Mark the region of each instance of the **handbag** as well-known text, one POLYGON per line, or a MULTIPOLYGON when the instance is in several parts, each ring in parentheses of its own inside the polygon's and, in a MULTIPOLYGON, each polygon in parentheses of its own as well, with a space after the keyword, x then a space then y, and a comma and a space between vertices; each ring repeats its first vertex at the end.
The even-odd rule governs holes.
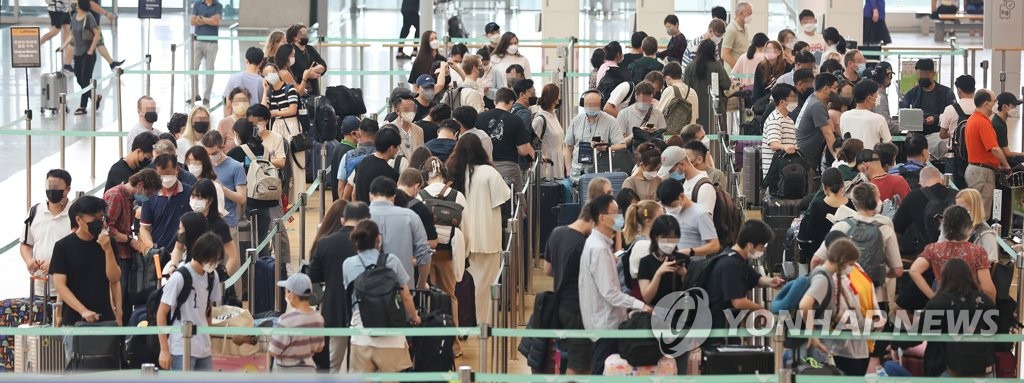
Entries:
MULTIPOLYGON (((67 366, 67 371, 105 371, 121 369, 121 362, 123 358, 124 342, 124 336, 74 336, 72 342, 72 357, 67 366)), ((118 325, 114 321, 92 322, 79 321, 74 327, 115 327, 118 325)))

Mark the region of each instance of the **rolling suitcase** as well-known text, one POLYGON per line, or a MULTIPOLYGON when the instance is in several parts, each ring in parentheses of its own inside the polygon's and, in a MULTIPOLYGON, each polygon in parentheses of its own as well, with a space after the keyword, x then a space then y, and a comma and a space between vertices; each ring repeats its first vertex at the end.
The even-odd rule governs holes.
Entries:
MULTIPOLYGON (((8 372, 12 366, 14 373, 56 374, 63 372, 66 366, 63 337, 59 336, 30 336, 20 335, 15 337, 7 337, 6 344, 12 345, 12 350, 4 350, 5 361, 4 366, 8 372)), ((7 326, 28 327, 50 327, 49 292, 49 279, 45 277, 43 300, 36 300, 34 281, 38 278, 34 277, 30 281, 30 297, 27 301, 21 299, 4 301, 5 305, 9 302, 13 303, 4 309, 3 316, 7 326)))
POLYGON ((725 345, 716 347, 705 347, 702 352, 701 375, 732 375, 771 374, 775 373, 774 358, 774 353, 770 348, 758 346, 725 345))
POLYGON ((326 147, 326 158, 330 161, 334 152, 334 151, 339 143, 335 140, 328 141, 323 143, 314 140, 312 148, 306 152, 305 161, 305 177, 307 184, 311 184, 319 174, 320 170, 325 168, 322 150, 326 147))
POLYGON ((563 185, 555 181, 540 181, 538 188, 539 188, 538 217, 540 227, 539 232, 539 239, 542 249, 546 243, 551 231, 560 223, 556 211, 563 197, 563 185))
MULTIPOLYGON (((251 312, 254 314, 275 311, 274 298, 277 287, 277 281, 287 280, 282 267, 278 268, 275 257, 261 257, 257 259, 256 264, 255 283, 254 292, 250 292, 250 297, 253 303, 251 312), (276 279, 275 274, 279 276, 276 279)), ((281 292, 280 305, 281 312, 287 307, 284 301, 284 292, 281 292)))
POLYGON ((448 294, 436 288, 431 287, 430 289, 415 289, 411 291, 415 304, 415 306, 422 316, 432 313, 439 312, 451 316, 453 312, 451 298, 448 294))
POLYGON ((761 174, 760 147, 756 146, 748 146, 743 149, 742 155, 744 166, 740 169, 742 188, 742 193, 745 198, 747 206, 741 206, 745 209, 755 207, 759 207, 761 203, 761 184, 762 176, 761 174))
POLYGON ((594 178, 601 177, 608 179, 611 183, 613 196, 617 194, 621 190, 625 180, 630 176, 626 173, 620 172, 607 172, 605 173, 597 173, 585 174, 580 178, 579 185, 579 191, 580 201, 588 201, 588 188, 590 183, 594 178))
POLYGON ((771 227, 774 233, 774 238, 768 245, 764 256, 766 269, 772 270, 783 262, 784 256, 786 234, 795 218, 803 213, 800 209, 801 199, 782 199, 766 194, 763 198, 761 209, 762 213, 762 220, 771 227))
POLYGON ((476 291, 475 282, 472 276, 469 272, 465 272, 461 281, 457 282, 455 289, 455 293, 458 298, 458 309, 459 315, 458 322, 460 327, 470 327, 477 326, 475 298, 476 291))
POLYGON ((68 79, 62 71, 49 73, 43 73, 40 78, 41 88, 41 112, 45 114, 46 111, 50 111, 56 114, 59 110, 60 104, 59 99, 61 94, 68 94, 68 79))
MULTIPOLYGON (((581 210, 581 204, 576 202, 572 203, 563 203, 558 205, 555 209, 557 217, 557 226, 561 226, 570 224, 576 220, 580 214, 581 210)), ((542 244, 546 244, 546 240, 541 242, 542 244)), ((549 231, 547 235, 551 235, 549 231)))

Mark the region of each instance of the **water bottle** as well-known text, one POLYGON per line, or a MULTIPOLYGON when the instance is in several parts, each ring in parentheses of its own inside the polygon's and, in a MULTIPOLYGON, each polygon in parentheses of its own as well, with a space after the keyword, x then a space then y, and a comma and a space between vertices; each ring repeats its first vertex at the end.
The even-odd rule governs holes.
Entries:
POLYGON ((876 367, 876 375, 879 377, 887 377, 887 374, 883 366, 882 367, 881 365, 876 367))

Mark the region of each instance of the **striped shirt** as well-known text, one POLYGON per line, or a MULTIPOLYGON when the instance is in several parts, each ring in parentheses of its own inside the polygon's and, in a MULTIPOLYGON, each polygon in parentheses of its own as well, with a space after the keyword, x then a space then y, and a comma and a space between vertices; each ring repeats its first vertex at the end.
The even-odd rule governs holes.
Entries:
MULTIPOLYGON (((268 95, 269 109, 275 111, 285 111, 293 104, 298 105, 299 101, 299 95, 293 86, 287 84, 277 90, 270 89, 268 95)), ((284 116, 287 117, 295 117, 294 116, 284 116)))
MULTIPOLYGON (((300 365, 314 366, 312 356, 324 346, 324 337, 314 336, 295 336, 273 335, 270 340, 269 352, 275 356, 275 364, 284 367, 292 367, 300 365)), ((321 315, 316 311, 304 312, 293 310, 287 312, 280 317, 277 326, 283 328, 324 328, 324 321, 321 315)))
POLYGON ((770 147, 770 143, 774 142, 778 142, 784 145, 796 145, 796 128, 792 119, 788 116, 781 114, 776 108, 769 116, 765 122, 763 133, 761 153, 762 167, 763 174, 767 174, 770 168, 773 157, 775 153, 770 147))

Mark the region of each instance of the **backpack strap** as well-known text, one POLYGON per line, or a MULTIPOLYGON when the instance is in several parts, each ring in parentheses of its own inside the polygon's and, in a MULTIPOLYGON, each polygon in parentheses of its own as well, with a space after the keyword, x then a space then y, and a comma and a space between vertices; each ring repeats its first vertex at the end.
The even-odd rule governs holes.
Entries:
POLYGON ((450 181, 445 184, 445 185, 440 191, 437 196, 437 199, 441 199, 450 202, 456 202, 457 198, 457 194, 453 193, 450 193, 452 182, 450 181))
MULTIPOLYGON (((25 226, 23 238, 27 240, 31 225, 34 221, 37 211, 39 203, 32 205, 29 211, 29 215, 24 222, 25 226)), ((24 241, 21 243, 26 245, 28 244, 24 241)))
POLYGON ((711 184, 710 179, 709 181, 707 177, 700 179, 694 187, 692 193, 692 201, 696 203, 699 192, 703 185, 707 184, 711 184))
POLYGON ((546 119, 542 114, 541 116, 538 112, 537 117, 543 120, 543 125, 541 135, 538 136, 539 139, 543 139, 543 138, 546 134, 547 128, 548 130, 548 123, 546 119))
POLYGON ((381 268, 386 267, 386 263, 388 258, 388 255, 382 251, 378 254, 378 259, 376 265, 377 268, 381 268))
POLYGON ((239 146, 245 154, 252 162, 256 162, 258 158, 251 149, 248 144, 243 145, 239 146))
POLYGON ((191 273, 187 268, 181 267, 182 268, 177 268, 175 272, 179 273, 183 279, 183 283, 182 288, 179 292, 176 299, 176 305, 173 311, 170 319, 168 325, 172 325, 174 321, 180 319, 182 305, 186 303, 189 296, 192 292, 194 288, 191 273))
POLYGON ((955 102, 951 105, 957 113, 959 117, 960 120, 963 120, 969 118, 965 113, 962 108, 959 104, 959 102, 955 102))
POLYGON ((648 109, 641 123, 640 122, 640 127, 642 128, 647 125, 648 122, 654 109, 653 105, 648 108, 648 109))
POLYGON ((398 172, 401 173, 401 162, 404 157, 404 155, 397 155, 394 160, 393 169, 398 172))
MULTIPOLYGON (((674 94, 675 99, 683 99, 683 97, 680 92, 678 87, 673 85, 672 87, 674 94)), ((689 92, 689 88, 687 94, 688 97, 689 92)))

